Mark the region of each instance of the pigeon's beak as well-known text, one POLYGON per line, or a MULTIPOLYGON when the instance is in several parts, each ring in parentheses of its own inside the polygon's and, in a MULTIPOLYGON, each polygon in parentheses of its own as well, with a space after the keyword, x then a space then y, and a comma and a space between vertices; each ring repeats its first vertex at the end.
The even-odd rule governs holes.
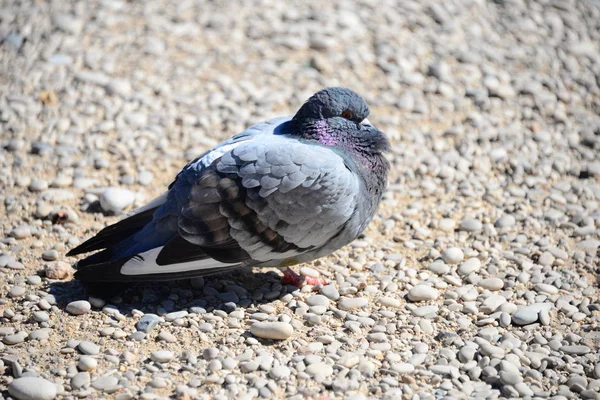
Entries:
POLYGON ((372 125, 370 121, 366 118, 362 120, 360 124, 363 125, 372 125))

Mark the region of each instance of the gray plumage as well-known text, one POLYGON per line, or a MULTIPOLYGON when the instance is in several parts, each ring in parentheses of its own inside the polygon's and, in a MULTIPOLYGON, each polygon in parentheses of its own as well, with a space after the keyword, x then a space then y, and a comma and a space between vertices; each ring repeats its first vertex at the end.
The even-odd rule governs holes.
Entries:
POLYGON ((331 253, 355 239, 365 228, 372 218, 381 199, 389 166, 382 153, 389 147, 384 134, 365 121, 370 110, 362 98, 348 89, 328 88, 317 93, 304 104, 293 118, 277 118, 254 126, 215 147, 188 164, 178 175, 165 194, 126 219, 107 228, 69 253, 73 255, 99 249, 103 250, 79 262, 76 277, 85 281, 98 282, 175 279, 232 270, 244 266, 282 267, 313 260, 331 253))

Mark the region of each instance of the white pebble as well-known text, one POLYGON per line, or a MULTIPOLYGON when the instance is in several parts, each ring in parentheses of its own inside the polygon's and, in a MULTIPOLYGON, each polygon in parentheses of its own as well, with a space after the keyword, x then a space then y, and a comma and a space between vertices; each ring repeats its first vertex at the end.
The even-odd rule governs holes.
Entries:
POLYGON ((462 250, 458 248, 454 247, 453 247, 446 250, 442 253, 442 258, 446 263, 451 264, 457 264, 463 260, 464 258, 464 254, 462 250))
POLYGON ((154 361, 160 363, 164 363, 168 362, 172 360, 174 356, 173 352, 166 350, 158 350, 151 353, 151 357, 150 358, 154 361))
POLYGON ((410 289, 408 296, 409 300, 414 301, 424 301, 433 300, 438 299, 439 293, 434 287, 424 284, 419 284, 410 289))
POLYGON ((15 379, 8 387, 9 394, 19 400, 51 400, 55 398, 57 394, 56 386, 53 383, 41 378, 35 377, 20 377, 22 378, 15 379))
POLYGON ((120 213, 127 208, 134 202, 135 198, 134 193, 129 190, 124 189, 115 187, 110 187, 103 191, 100 197, 100 204, 102 208, 105 212, 109 212, 117 214, 120 213))
POLYGON ((290 324, 282 322, 257 322, 250 326, 250 331, 254 336, 266 339, 283 340, 289 338, 293 333, 293 328, 290 324))

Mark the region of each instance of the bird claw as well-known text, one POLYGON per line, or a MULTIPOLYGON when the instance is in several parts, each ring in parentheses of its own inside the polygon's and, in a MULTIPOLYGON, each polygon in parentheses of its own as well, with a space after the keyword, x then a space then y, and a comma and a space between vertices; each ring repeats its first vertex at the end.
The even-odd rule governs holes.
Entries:
POLYGON ((322 278, 318 278, 302 275, 297 273, 290 268, 287 268, 283 273, 283 277, 281 281, 282 284, 287 284, 295 286, 299 288, 305 285, 327 285, 330 283, 322 278))

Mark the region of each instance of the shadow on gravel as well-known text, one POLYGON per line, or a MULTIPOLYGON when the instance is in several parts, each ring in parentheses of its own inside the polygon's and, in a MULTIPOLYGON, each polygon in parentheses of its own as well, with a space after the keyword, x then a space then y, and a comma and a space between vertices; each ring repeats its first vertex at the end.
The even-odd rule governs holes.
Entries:
POLYGON ((193 307, 203 308, 208 312, 218 309, 229 312, 239 308, 247 308, 269 303, 279 299, 287 294, 299 290, 294 286, 280 284, 281 275, 274 271, 240 271, 226 273, 193 280, 188 279, 184 280, 164 282, 124 283, 111 283, 99 285, 88 286, 77 280, 63 281, 58 281, 50 283, 50 293, 55 296, 58 307, 64 310, 67 304, 76 300, 86 300, 91 296, 105 300, 108 307, 115 308, 123 315, 131 315, 132 310, 136 309, 148 313, 166 313, 189 309, 193 307))

